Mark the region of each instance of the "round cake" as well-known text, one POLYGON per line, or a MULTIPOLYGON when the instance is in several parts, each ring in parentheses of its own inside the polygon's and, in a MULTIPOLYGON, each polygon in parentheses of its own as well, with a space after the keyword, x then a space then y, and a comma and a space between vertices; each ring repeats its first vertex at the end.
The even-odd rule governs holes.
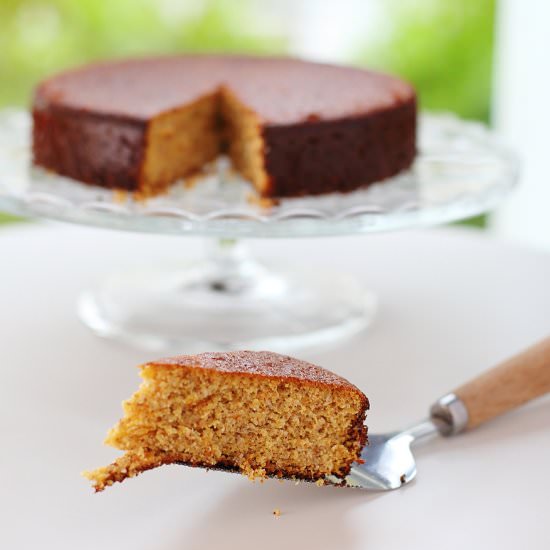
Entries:
POLYGON ((314 63, 293 59, 195 55, 123 60, 94 64, 62 73, 38 84, 33 101, 33 155, 35 164, 79 181, 104 187, 132 191, 144 198, 164 192, 178 179, 195 174, 222 153, 228 154, 235 169, 251 182, 262 197, 285 197, 348 191, 383 180, 409 168, 415 156, 416 114, 416 96, 413 87, 398 78, 361 69, 314 63))

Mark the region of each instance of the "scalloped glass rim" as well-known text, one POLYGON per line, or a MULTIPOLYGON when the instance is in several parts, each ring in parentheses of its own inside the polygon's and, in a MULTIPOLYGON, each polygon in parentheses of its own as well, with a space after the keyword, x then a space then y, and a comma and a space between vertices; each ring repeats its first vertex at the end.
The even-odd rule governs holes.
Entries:
POLYGON ((287 199, 274 206, 266 207, 250 199, 252 187, 229 170, 227 161, 222 159, 199 181, 186 188, 183 181, 176 183, 168 194, 143 202, 136 202, 130 196, 122 200, 116 192, 83 184, 31 166, 30 138, 31 121, 28 111, 9 109, 0 112, 0 209, 17 215, 42 217, 79 224, 139 232, 228 237, 309 237, 386 231, 410 227, 433 225, 470 217, 491 210, 513 187, 517 180, 518 164, 514 154, 501 144, 496 136, 482 124, 462 120, 450 114, 424 114, 420 115, 418 135, 419 152, 412 169, 395 177, 351 193, 287 199))

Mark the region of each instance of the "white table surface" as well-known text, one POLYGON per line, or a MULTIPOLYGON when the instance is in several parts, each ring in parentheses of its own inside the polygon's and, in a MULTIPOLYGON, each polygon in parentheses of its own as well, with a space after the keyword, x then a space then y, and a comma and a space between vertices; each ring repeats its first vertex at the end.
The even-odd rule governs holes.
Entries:
MULTIPOLYGON (((17 228, 0 228, 0 436, 0 548, 111 549, 260 549, 301 548, 330 549, 550 549, 550 399, 544 398, 471 433, 452 439, 435 441, 417 450, 419 478, 404 489, 383 494, 283 482, 253 483, 241 476, 175 466, 160 468, 95 495, 79 471, 108 463, 118 452, 101 444, 107 429, 121 416, 120 402, 135 390, 139 381, 135 365, 152 357, 93 336, 76 320, 74 305, 79 291, 112 269, 181 256, 185 260, 200 253, 196 239, 139 235, 64 226, 36 225, 17 228), (274 507, 283 511, 279 519, 271 515, 274 507)), ((381 311, 371 331, 332 350, 300 355, 347 377, 366 392, 372 402, 368 422, 372 432, 401 427, 423 416, 433 399, 491 365, 550 332, 550 256, 504 245, 466 230, 445 230, 305 241, 257 241, 251 245, 260 254, 293 262, 306 259, 313 266, 338 265, 363 278, 380 296, 381 311)))

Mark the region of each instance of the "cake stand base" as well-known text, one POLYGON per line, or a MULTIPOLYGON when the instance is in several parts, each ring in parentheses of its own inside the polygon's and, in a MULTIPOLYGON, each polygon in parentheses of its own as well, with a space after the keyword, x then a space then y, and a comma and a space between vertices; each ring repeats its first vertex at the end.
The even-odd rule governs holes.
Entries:
POLYGON ((150 351, 169 353, 191 353, 208 350, 259 349, 287 352, 314 346, 323 346, 365 329, 372 320, 376 307, 375 297, 349 276, 343 274, 322 272, 312 267, 271 269, 249 257, 243 245, 233 240, 217 240, 209 246, 209 252, 203 262, 169 269, 146 269, 112 275, 96 288, 82 293, 78 305, 79 318, 97 334, 150 351))

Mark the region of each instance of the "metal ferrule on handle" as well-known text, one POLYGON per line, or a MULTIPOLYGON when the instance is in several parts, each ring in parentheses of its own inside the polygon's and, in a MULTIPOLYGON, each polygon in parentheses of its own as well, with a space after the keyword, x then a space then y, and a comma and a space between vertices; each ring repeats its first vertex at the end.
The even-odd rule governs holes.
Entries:
POLYGON ((437 426, 440 433, 445 436, 451 436, 464 431, 468 425, 469 418, 468 411, 463 401, 455 393, 449 393, 440 398, 431 406, 430 413, 431 418, 437 426))
POLYGON ((498 365, 492 369, 481 374, 438 400, 431 408, 431 417, 442 435, 453 435, 476 427, 527 402, 550 392, 550 336, 498 365))

